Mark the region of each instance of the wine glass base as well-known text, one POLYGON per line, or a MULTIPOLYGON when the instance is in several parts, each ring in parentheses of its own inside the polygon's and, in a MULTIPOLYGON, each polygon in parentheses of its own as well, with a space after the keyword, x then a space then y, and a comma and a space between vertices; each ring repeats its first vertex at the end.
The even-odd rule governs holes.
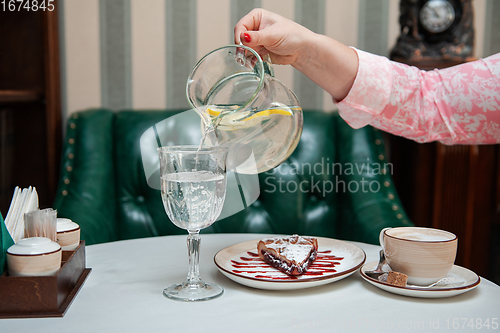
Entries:
POLYGON ((180 284, 176 284, 168 287, 163 290, 163 295, 168 298, 179 301, 191 302, 211 300, 221 296, 225 290, 222 287, 216 284, 211 284, 203 282, 191 285, 186 282, 180 284))

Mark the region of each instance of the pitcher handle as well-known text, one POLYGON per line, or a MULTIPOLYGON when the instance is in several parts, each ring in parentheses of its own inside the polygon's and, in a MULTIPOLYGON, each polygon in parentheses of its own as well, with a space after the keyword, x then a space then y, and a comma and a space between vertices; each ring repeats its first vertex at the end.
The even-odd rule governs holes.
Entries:
POLYGON ((262 57, 262 58, 264 66, 264 70, 266 74, 271 75, 269 76, 274 77, 274 70, 272 66, 272 63, 270 54, 269 53, 262 57))
MULTIPOLYGON (((235 59, 238 64, 243 66, 245 63, 246 62, 245 57, 245 49, 237 47, 236 50, 235 59)), ((240 41, 239 45, 241 45, 243 46, 242 42, 240 41)))

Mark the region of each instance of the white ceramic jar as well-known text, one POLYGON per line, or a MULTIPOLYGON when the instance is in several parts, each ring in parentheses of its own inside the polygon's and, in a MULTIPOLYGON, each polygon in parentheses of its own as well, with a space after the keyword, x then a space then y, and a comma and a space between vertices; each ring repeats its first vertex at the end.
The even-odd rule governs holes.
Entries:
POLYGON ((34 237, 21 239, 7 250, 7 259, 9 275, 12 276, 41 276, 54 275, 60 269, 62 256, 61 246, 47 238, 41 237, 34 237))
POLYGON ((57 237, 59 245, 61 246, 63 251, 71 251, 75 250, 78 246, 80 241, 80 226, 76 223, 69 219, 65 218, 57 218, 57 237))

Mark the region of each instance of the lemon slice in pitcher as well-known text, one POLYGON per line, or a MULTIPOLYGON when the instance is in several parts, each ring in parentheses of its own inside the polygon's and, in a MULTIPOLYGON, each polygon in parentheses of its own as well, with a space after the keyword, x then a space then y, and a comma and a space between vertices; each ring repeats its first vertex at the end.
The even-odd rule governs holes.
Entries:
POLYGON ((212 119, 222 114, 223 115, 218 126, 218 129, 224 131, 232 131, 251 127, 259 124, 275 115, 288 116, 293 116, 292 110, 280 109, 276 108, 263 110, 257 112, 245 111, 241 111, 230 113, 231 109, 227 109, 207 108, 207 113, 212 119), (225 111, 229 114, 224 115, 225 111))
POLYGON ((244 120, 244 121, 248 121, 259 117, 268 117, 272 115, 279 115, 292 116, 292 112, 287 110, 279 109, 268 109, 266 110, 260 111, 253 115, 245 119, 244 120))
MULTIPOLYGON (((242 111, 229 115, 228 115, 223 118, 232 121, 236 121, 241 119, 241 121, 248 121, 260 117, 268 117, 272 115, 278 115, 293 116, 292 112, 287 110, 281 109, 268 109, 266 110, 260 111, 251 116, 247 118, 244 118, 251 113, 248 111, 242 111)), ((216 117, 220 115, 222 111, 209 108, 207 110, 208 114, 212 117, 216 117)))

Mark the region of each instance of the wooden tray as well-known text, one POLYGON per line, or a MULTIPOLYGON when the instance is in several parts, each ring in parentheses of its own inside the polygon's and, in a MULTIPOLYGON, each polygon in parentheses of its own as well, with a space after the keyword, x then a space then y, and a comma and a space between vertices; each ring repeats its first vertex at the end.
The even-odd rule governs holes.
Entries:
POLYGON ((51 317, 63 317, 66 311, 83 284, 91 270, 85 267, 85 242, 82 240, 77 248, 73 251, 63 251, 61 268, 55 275, 51 276, 19 277, 8 276, 6 272, 0 276, 0 319, 7 318, 28 318, 51 317))

